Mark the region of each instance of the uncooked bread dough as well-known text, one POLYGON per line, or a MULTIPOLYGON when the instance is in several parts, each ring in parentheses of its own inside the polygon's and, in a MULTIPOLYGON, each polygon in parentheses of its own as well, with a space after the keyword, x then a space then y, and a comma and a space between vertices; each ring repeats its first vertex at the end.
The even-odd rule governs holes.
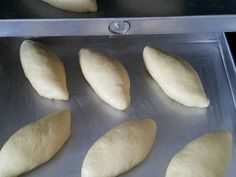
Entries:
POLYGON ((88 12, 96 12, 97 10, 97 5, 96 0, 41 0, 53 6, 61 9, 70 11, 75 12, 81 12, 79 13, 88 12))
POLYGON ((0 177, 15 177, 19 175, 29 171, 51 159, 61 148, 70 135, 71 122, 70 111, 61 111, 54 113, 50 114, 36 122, 27 125, 19 130, 11 136, 8 140, 3 146, 0 152, 0 177))
POLYGON ((207 134, 196 139, 188 144, 172 158, 167 169, 166 177, 224 177, 229 163, 231 158, 232 144, 232 138, 230 133, 223 131, 218 131, 220 132, 215 132, 207 134))
POLYGON ((80 60, 80 64, 83 74, 85 78, 98 95, 106 102, 116 108, 120 110, 124 110, 129 106, 130 102, 130 80, 127 71, 121 63, 115 59, 104 53, 88 49, 81 49, 79 53, 80 60))
POLYGON ((81 177, 113 177, 117 176, 126 172, 130 169, 137 165, 146 158, 150 151, 154 143, 156 135, 156 124, 153 120, 149 119, 141 119, 127 122, 120 125, 112 129, 96 141, 96 142, 89 150, 84 160, 81 171, 81 177))
POLYGON ((68 100, 68 92, 66 84, 66 76, 64 66, 60 60, 55 54, 48 50, 46 46, 38 42, 30 40, 25 40, 22 44, 20 50, 20 56, 21 62, 25 75, 28 79, 34 88, 40 95, 49 99, 64 100, 68 100))
POLYGON ((202 84, 196 71, 192 67, 189 63, 180 58, 176 58, 157 49, 151 48, 153 47, 146 46, 143 52, 144 62, 146 67, 148 71, 151 75, 158 83, 160 87, 161 87, 168 97, 186 106, 193 107, 208 107, 209 103, 209 100, 206 95, 203 88, 202 84))

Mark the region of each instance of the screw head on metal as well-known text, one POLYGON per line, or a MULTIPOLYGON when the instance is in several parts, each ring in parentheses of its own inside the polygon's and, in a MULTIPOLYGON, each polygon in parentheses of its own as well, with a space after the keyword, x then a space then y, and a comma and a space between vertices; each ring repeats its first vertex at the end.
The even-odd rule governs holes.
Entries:
POLYGON ((117 22, 112 22, 109 26, 109 31, 114 34, 125 34, 129 31, 130 27, 130 24, 126 21, 115 21, 117 22))

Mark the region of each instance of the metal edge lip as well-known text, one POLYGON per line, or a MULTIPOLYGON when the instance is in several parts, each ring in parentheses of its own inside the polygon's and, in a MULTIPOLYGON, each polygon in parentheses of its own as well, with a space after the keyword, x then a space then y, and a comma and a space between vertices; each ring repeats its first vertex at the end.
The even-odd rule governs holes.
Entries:
POLYGON ((0 37, 36 36, 89 36, 110 35, 114 35, 109 31, 108 27, 112 22, 119 21, 128 21, 130 24, 130 30, 125 34, 172 34, 187 33, 210 32, 228 32, 236 30, 236 23, 231 23, 236 20, 236 15, 215 15, 213 16, 186 16, 164 17, 154 17, 120 18, 99 18, 63 19, 20 19, 0 20, 0 37), (68 26, 65 29, 64 26, 68 26))
POLYGON ((181 19, 209 19, 216 18, 220 19, 231 18, 236 18, 236 14, 229 14, 227 15, 197 15, 179 16, 163 16, 153 17, 155 16, 149 17, 120 17, 117 18, 115 17, 90 18, 38 18, 20 19, 0 19, 0 22, 16 22, 14 21, 21 22, 27 22, 25 21, 32 22, 38 22, 43 21, 47 22, 52 21, 90 21, 113 20, 128 20, 126 19, 133 20, 162 20, 181 19))
POLYGON ((223 57, 223 61, 225 69, 229 84, 231 93, 232 95, 233 100, 235 109, 236 111, 236 74, 236 66, 234 62, 234 59, 232 55, 231 50, 229 46, 228 42, 224 33, 223 34, 219 40, 222 41, 218 44, 220 44, 220 49, 223 57), (228 60, 225 59, 224 55, 227 55, 228 60), (224 50, 222 49, 223 47, 224 49, 224 50))

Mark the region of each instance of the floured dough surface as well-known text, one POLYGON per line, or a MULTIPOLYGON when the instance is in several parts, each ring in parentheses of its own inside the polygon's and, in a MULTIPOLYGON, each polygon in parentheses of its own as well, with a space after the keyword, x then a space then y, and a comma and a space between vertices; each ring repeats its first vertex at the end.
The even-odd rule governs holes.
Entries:
POLYGON ((85 78, 98 95, 107 103, 120 110, 124 110, 129 106, 130 102, 130 80, 127 72, 123 65, 117 60, 113 58, 105 53, 92 50, 88 49, 81 49, 79 53, 81 70, 85 78))
POLYGON ((223 131, 218 131, 220 132, 215 132, 204 135, 194 140, 188 144, 172 158, 167 169, 166 177, 224 177, 226 173, 229 162, 230 162, 232 150, 232 139, 231 135, 227 132, 223 131))
POLYGON ((147 69, 151 76, 156 80, 167 96, 176 101, 186 106, 193 107, 208 107, 209 103, 209 100, 206 95, 203 88, 202 84, 196 71, 192 67, 191 65, 182 59, 174 57, 157 49, 147 46, 146 45, 143 52, 144 62, 147 69))
POLYGON ((89 150, 84 160, 81 171, 81 177, 113 177, 117 176, 126 172, 144 160, 151 150, 155 140, 156 134, 156 124, 153 120, 149 119, 143 119, 139 120, 129 121, 118 126, 112 129, 96 141, 96 142, 89 150))
POLYGON ((71 117, 69 111, 62 111, 50 114, 36 122, 27 125, 20 129, 10 137, 6 143, 3 146, 0 152, 0 177, 15 177, 27 172, 44 163, 51 159, 61 148, 69 137, 70 136, 71 122, 71 117))
POLYGON ((97 4, 96 0, 41 0, 55 7, 65 10, 69 11, 82 13, 85 12, 96 12, 97 10, 97 4))
POLYGON ((68 100, 68 92, 66 82, 66 76, 64 66, 60 59, 44 45, 38 42, 30 40, 26 40, 21 44, 20 53, 20 58, 21 62, 25 75, 28 79, 32 85, 35 90, 43 97, 50 99, 61 100, 68 100))

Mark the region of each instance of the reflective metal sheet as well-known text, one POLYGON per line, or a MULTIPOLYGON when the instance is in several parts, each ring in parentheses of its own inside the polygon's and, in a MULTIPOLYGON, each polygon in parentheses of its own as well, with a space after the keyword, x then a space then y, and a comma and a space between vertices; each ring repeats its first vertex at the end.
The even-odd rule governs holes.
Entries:
POLYGON ((168 34, 185 33, 208 32, 230 32, 236 30, 236 1, 232 0, 141 0, 97 0, 98 6, 98 11, 94 13, 73 13, 55 8, 40 0, 5 0, 0 2, 0 37, 35 36, 72 36, 77 35, 81 36, 102 35, 111 35, 111 34, 107 27, 112 23, 119 21, 126 21, 130 23, 130 30, 125 34, 168 34))
POLYGON ((236 80, 232 80, 236 75, 233 62, 224 39, 224 35, 212 34, 192 34, 190 35, 153 35, 101 37, 65 37, 39 38, 35 39, 45 44, 61 58, 66 68, 70 101, 53 101, 40 97, 32 87, 24 75, 19 60, 19 48, 23 38, 0 38, 0 45, 0 84, 0 147, 17 130, 28 123, 37 120, 47 114, 57 110, 69 109, 72 113, 72 135, 61 151, 51 160, 40 167, 22 176, 25 177, 76 177, 80 176, 80 170, 87 151, 98 138, 113 127, 128 120, 137 119, 148 117, 152 118, 157 122, 158 130, 156 141, 150 154, 144 162, 122 176, 127 177, 164 177, 168 163, 174 154, 180 150, 184 145, 193 139, 205 133, 217 130, 228 130, 233 134, 234 150, 232 160, 226 177, 235 177, 236 171, 235 137, 236 119, 235 102, 235 92, 234 88, 236 80), (193 108, 187 108, 173 101, 166 96, 155 81, 150 76, 145 69, 142 57, 142 50, 145 45, 150 45, 182 57, 192 64, 200 76, 207 95, 212 103, 207 109, 193 108), (82 76, 78 60, 78 52, 81 47, 87 47, 105 51, 122 62, 130 75, 132 100, 130 107, 125 111, 118 111, 102 101, 94 92, 82 76))
POLYGON ((0 2, 0 18, 5 19, 46 18, 98 18, 103 17, 107 18, 114 17, 148 17, 171 16, 181 16, 204 15, 219 15, 236 14, 236 2, 233 0, 141 0, 97 0, 98 6, 98 12, 94 13, 74 13, 62 10, 55 8, 40 0, 5 0, 0 2))

